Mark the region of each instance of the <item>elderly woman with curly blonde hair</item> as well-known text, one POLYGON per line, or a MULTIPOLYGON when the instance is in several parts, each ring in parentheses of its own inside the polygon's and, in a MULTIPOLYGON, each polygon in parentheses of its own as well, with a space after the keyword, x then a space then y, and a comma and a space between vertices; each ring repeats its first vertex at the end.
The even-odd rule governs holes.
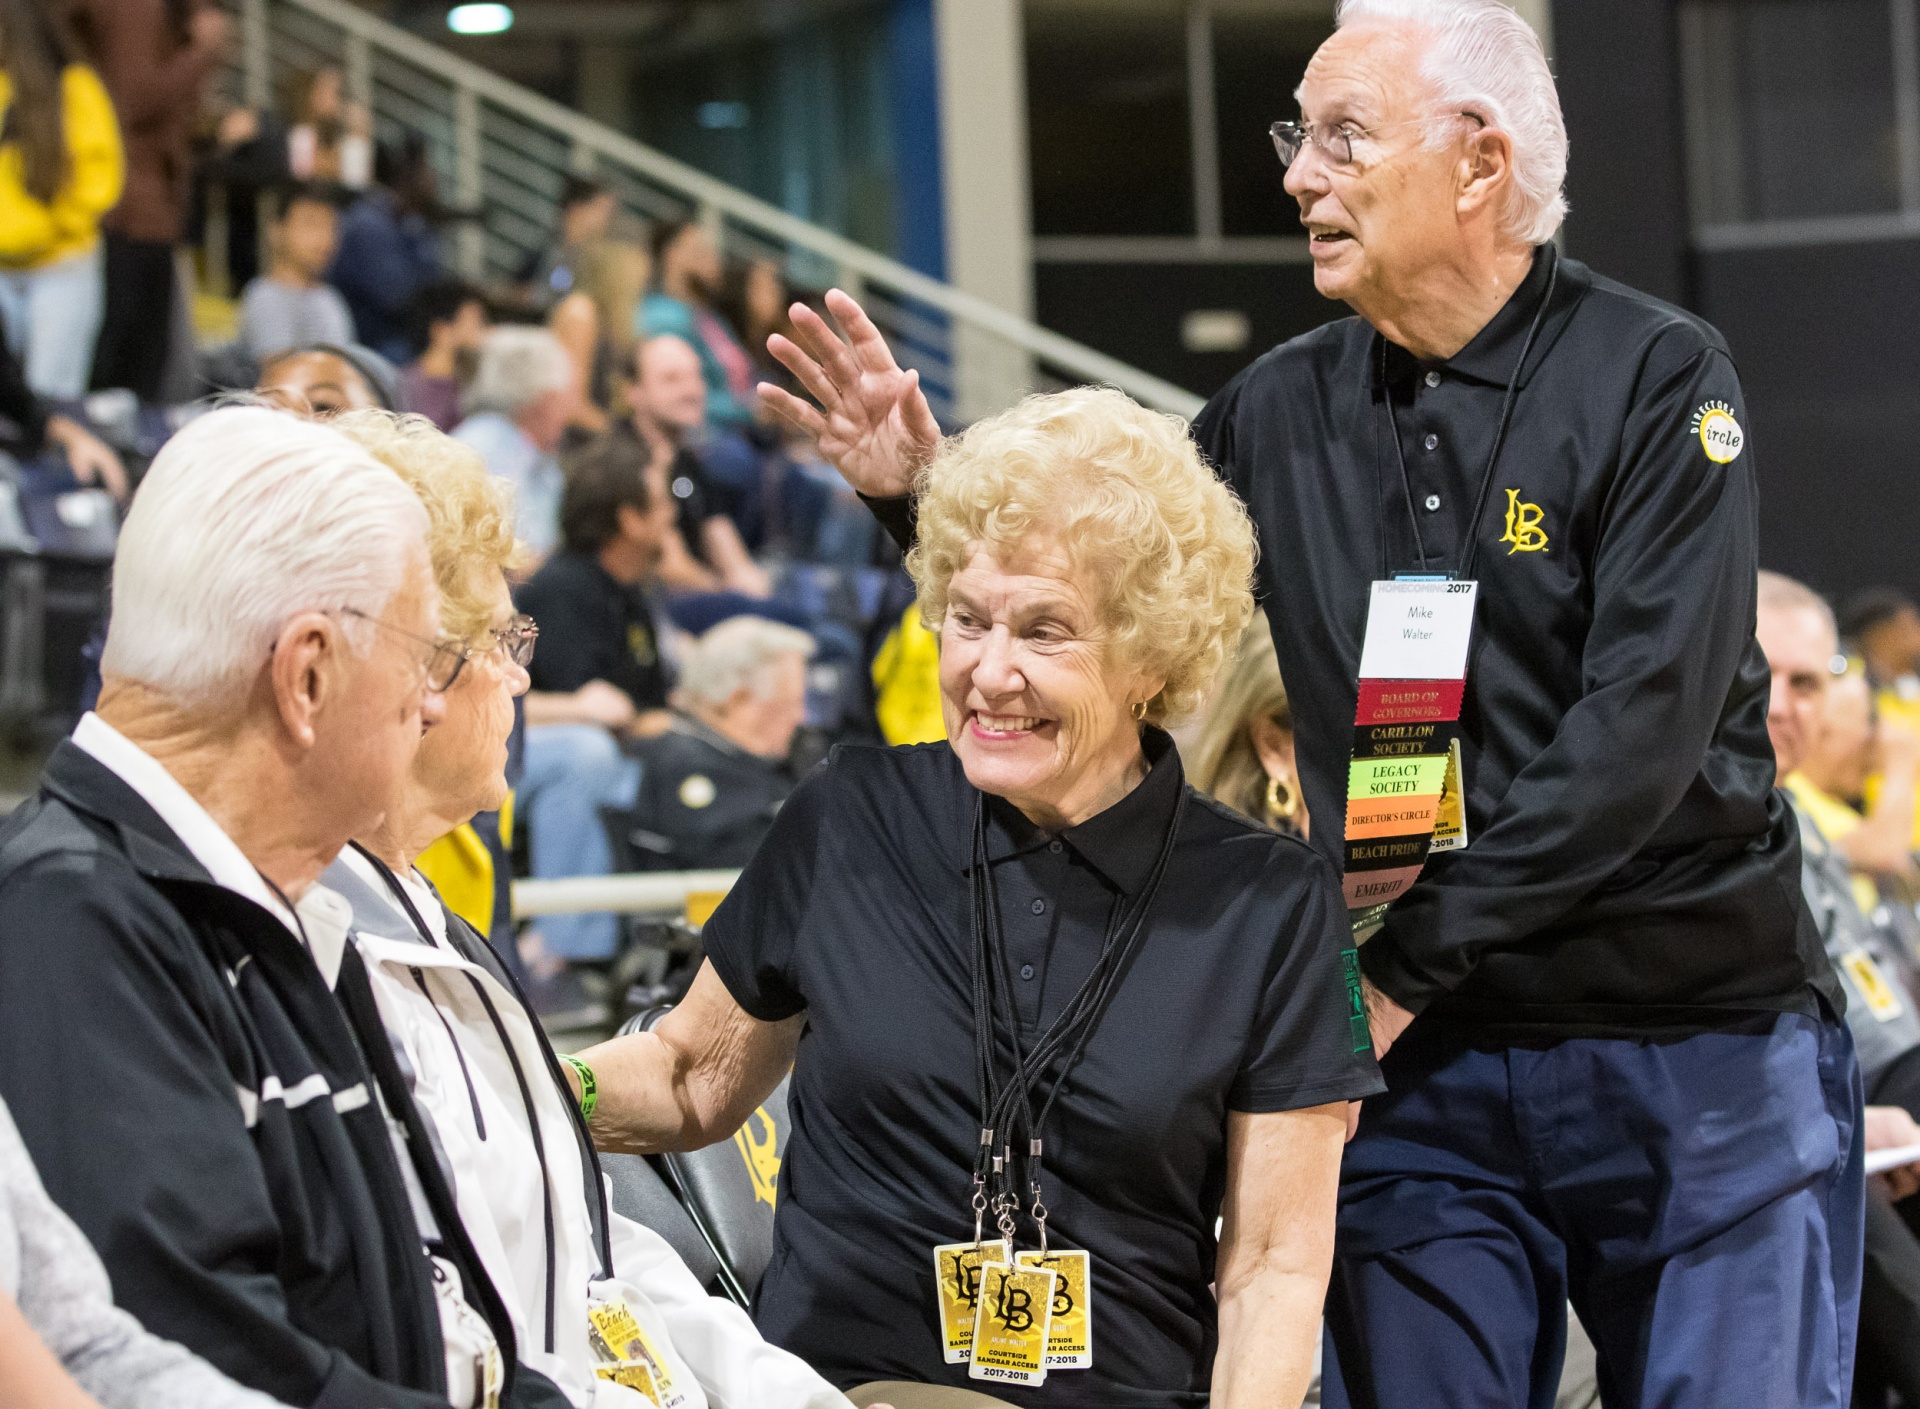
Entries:
POLYGON ((643 1151, 694 1148, 728 1136, 792 1065, 792 1136, 780 1174, 773 1258, 756 1300, 761 1329, 844 1387, 867 1381, 1012 1385, 1022 1403, 1099 1406, 1297 1404, 1306 1386, 1331 1253, 1337 1173, 1349 1102, 1381 1089, 1355 997, 1343 904, 1332 870, 1300 843, 1257 827, 1188 788, 1166 724, 1195 707, 1249 618, 1253 541, 1244 509, 1201 463, 1181 424, 1105 389, 1033 397, 946 444, 921 477, 914 572, 924 619, 940 636, 946 741, 899 748, 843 746, 799 788, 705 933, 707 961, 685 1003, 653 1030, 584 1053, 599 1078, 595 1137, 603 1146, 643 1151))

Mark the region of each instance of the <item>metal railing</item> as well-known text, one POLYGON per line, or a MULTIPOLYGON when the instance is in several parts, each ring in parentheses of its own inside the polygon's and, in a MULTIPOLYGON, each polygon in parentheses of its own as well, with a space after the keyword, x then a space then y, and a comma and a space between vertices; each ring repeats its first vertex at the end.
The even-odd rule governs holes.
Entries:
POLYGON ((614 190, 629 213, 646 220, 696 219, 732 254, 776 258, 799 287, 838 285, 863 301, 904 365, 917 368, 937 414, 959 424, 1002 409, 1027 391, 1085 382, 1111 384, 1153 408, 1192 417, 1203 401, 1182 388, 1057 334, 735 188, 341 0, 225 0, 237 13, 242 38, 235 85, 248 103, 267 107, 289 78, 328 65, 343 69, 348 97, 372 110, 377 138, 390 141, 409 131, 423 136, 449 205, 483 214, 457 229, 452 261, 467 278, 505 280, 548 240, 557 220, 557 197, 568 173, 590 173, 614 190))
POLYGON ((684 911, 690 897, 721 895, 729 891, 741 872, 737 870, 708 870, 700 871, 619 874, 606 876, 516 880, 511 887, 514 918, 607 911, 626 914, 666 914, 684 911))

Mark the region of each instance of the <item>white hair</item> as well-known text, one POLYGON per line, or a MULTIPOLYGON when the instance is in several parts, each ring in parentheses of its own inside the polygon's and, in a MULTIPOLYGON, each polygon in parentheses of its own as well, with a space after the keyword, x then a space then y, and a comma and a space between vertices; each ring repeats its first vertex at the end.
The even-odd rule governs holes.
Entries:
MULTIPOLYGON (((354 610, 377 618, 402 582, 410 562, 423 559, 427 517, 421 503, 397 476, 352 441, 325 426, 261 406, 227 406, 191 421, 165 444, 139 486, 121 532, 112 575, 113 609, 101 666, 104 675, 139 681, 186 705, 224 704, 251 687, 286 622, 302 612, 354 610)), ((372 642, 369 624, 349 618, 339 623, 355 649, 364 652, 372 642)))
POLYGON ((550 331, 540 327, 507 325, 490 330, 482 343, 475 377, 464 398, 463 408, 467 415, 491 411, 513 418, 546 393, 568 389, 576 379, 576 370, 564 346, 550 331))
POLYGON ((774 664, 782 657, 796 655, 805 660, 814 654, 814 640, 804 631, 759 617, 744 615, 723 620, 698 639, 682 659, 679 688, 685 700, 712 708, 722 707, 742 688, 762 699, 771 693, 774 664))
MULTIPOLYGON (((1540 40, 1528 24, 1503 0, 1341 0, 1336 13, 1336 29, 1367 21, 1410 23, 1425 27, 1431 37, 1423 52, 1422 72, 1435 89, 1436 102, 1445 113, 1472 113, 1510 136, 1513 148, 1512 182, 1500 223, 1507 234, 1535 245, 1551 240, 1569 210, 1563 189, 1568 161, 1568 141, 1555 83, 1540 40)), ((1436 129, 1429 140, 1445 141, 1436 129)))

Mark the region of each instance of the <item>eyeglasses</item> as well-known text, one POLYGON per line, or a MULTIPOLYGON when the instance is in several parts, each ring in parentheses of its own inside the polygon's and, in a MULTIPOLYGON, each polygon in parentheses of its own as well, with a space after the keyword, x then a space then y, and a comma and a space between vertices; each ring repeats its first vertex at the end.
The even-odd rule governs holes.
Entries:
POLYGON ((500 650, 514 665, 524 668, 530 664, 539 632, 538 624, 531 616, 516 613, 504 627, 488 629, 486 634, 492 638, 492 644, 482 650, 467 648, 463 654, 463 660, 490 650, 500 650))
MULTIPOLYGON (((1437 119, 1422 117, 1384 125, 1371 129, 1359 129, 1346 124, 1324 129, 1315 124, 1284 121, 1272 123, 1269 133, 1283 167, 1290 167, 1310 142, 1334 168, 1349 169, 1357 165, 1354 153, 1354 140, 1374 137, 1381 132, 1437 119)), ((1486 121, 1476 113, 1460 112, 1442 116, 1470 119, 1483 128, 1486 121)))
POLYGON ((443 639, 435 640, 421 637, 354 608, 341 608, 340 614, 361 619, 406 639, 422 649, 417 662, 423 672, 427 689, 436 694, 443 693, 453 685, 465 663, 466 655, 461 644, 443 639))

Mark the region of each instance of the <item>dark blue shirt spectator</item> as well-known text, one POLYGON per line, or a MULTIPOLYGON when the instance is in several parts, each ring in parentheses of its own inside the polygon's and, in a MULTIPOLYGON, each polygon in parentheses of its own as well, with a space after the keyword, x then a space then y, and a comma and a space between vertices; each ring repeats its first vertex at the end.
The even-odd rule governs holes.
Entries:
POLYGON ((345 298, 361 341, 399 366, 411 361, 414 354, 408 326, 408 312, 418 290, 442 275, 438 238, 415 202, 384 189, 375 189, 350 208, 341 221, 338 250, 328 273, 328 280, 345 298))

